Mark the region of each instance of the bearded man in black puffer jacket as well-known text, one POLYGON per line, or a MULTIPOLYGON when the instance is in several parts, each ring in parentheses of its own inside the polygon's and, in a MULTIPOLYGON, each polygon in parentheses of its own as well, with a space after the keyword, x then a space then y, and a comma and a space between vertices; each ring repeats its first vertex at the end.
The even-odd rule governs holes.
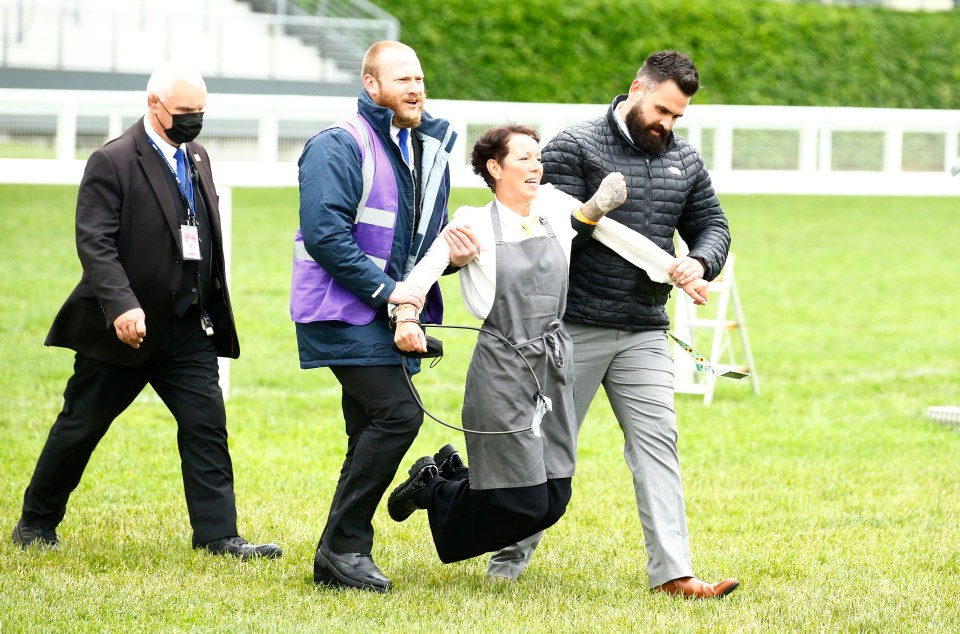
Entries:
MULTIPOLYGON (((667 335, 669 319, 665 306, 672 286, 651 281, 647 274, 598 241, 592 240, 572 259, 565 322, 574 344, 577 417, 581 424, 601 381, 624 434, 626 459, 632 474, 649 559, 647 569, 651 590, 693 598, 723 597, 740 584, 733 578, 708 585, 693 576, 678 455, 672 354, 667 335)), ((670 270, 671 279, 679 286, 700 278, 714 279, 723 267, 730 245, 729 226, 698 150, 671 131, 700 85, 696 67, 687 56, 672 50, 649 55, 626 94, 616 97, 606 115, 574 125, 557 135, 543 150, 544 180, 579 200, 588 200, 608 173, 622 171, 629 187, 627 201, 609 215, 672 254, 675 229, 689 246, 689 255, 676 259, 670 270)), ((491 576, 515 579, 527 564, 539 540, 541 533, 493 555, 488 571, 491 576)))

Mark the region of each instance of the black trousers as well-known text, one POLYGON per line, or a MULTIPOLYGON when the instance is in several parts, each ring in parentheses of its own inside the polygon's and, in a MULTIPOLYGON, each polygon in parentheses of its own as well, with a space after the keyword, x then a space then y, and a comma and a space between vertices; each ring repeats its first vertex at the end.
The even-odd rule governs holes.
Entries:
POLYGON ((64 517, 69 496, 76 488, 95 448, 112 423, 149 383, 176 419, 182 475, 194 546, 237 534, 232 464, 228 449, 225 411, 214 342, 201 331, 199 310, 194 306, 182 317, 171 321, 166 343, 144 365, 133 367, 122 367, 95 360, 78 353, 75 358, 74 371, 65 388, 63 408, 51 429, 24 497, 22 519, 28 525, 54 529, 64 517))
POLYGON ((548 479, 545 483, 531 486, 499 489, 471 489, 469 485, 469 469, 465 467, 455 473, 452 478, 435 477, 421 493, 418 501, 427 508, 431 530, 438 555, 442 562, 448 564, 499 550, 546 529, 556 523, 564 514, 572 493, 571 478, 548 479))
POLYGON ((407 451, 415 440, 423 421, 423 414, 416 402, 402 373, 406 371, 402 365, 390 366, 331 366, 332 371, 342 386, 342 407, 347 438, 347 449, 321 542, 334 552, 371 552, 374 534, 372 519, 376 509, 407 451))

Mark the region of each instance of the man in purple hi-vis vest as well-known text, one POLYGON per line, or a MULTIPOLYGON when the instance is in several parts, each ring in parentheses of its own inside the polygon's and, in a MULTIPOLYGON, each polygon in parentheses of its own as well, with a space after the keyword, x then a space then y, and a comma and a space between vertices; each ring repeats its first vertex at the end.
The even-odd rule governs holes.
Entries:
MULTIPOLYGON (((447 161, 457 135, 446 121, 423 113, 425 94, 422 68, 414 50, 396 41, 375 43, 364 56, 357 114, 320 132, 307 143, 299 161, 300 226, 295 239, 291 304, 302 369, 329 367, 342 387, 342 409, 349 443, 326 524, 314 560, 314 583, 384 592, 392 586, 371 558, 374 512, 423 422, 423 414, 401 373, 418 371, 418 364, 393 352, 387 304, 411 303, 423 308, 424 320, 439 321, 443 314, 439 291, 435 286, 426 293, 401 281, 446 226, 450 181, 447 161)), ((469 230, 443 232, 455 255, 453 266, 463 266, 480 248, 469 230)))

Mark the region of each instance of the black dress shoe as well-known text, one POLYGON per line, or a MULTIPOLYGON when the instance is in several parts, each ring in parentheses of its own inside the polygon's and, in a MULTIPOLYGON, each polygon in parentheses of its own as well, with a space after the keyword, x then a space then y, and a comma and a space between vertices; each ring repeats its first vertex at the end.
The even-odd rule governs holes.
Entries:
POLYGON ((251 544, 238 536, 224 537, 196 547, 207 550, 212 554, 219 554, 237 556, 244 560, 261 557, 273 559, 282 557, 282 550, 278 545, 271 543, 259 545, 251 544))
POLYGON ((13 542, 24 549, 35 547, 42 550, 59 550, 59 539, 54 529, 48 529, 26 525, 22 519, 18 521, 13 530, 12 535, 13 542))
POLYGON ((437 466, 438 471, 441 476, 448 478, 452 476, 458 471, 465 466, 461 456, 453 445, 447 444, 438 451, 434 456, 434 460, 437 466))
POLYGON ((384 576, 374 562, 371 555, 367 553, 334 553, 321 544, 315 553, 314 570, 314 583, 339 588, 352 588, 382 593, 389 591, 392 586, 391 582, 384 576))
POLYGON ((388 500, 388 511, 391 518, 397 522, 401 522, 408 518, 415 510, 425 508, 414 501, 414 496, 425 488, 430 481, 439 473, 433 457, 426 456, 417 460, 409 470, 409 478, 396 488, 391 494, 388 500))

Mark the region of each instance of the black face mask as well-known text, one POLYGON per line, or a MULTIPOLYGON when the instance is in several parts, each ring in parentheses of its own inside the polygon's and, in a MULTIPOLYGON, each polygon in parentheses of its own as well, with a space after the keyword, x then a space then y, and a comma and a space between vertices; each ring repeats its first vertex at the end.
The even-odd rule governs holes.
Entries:
POLYGON ((166 135, 175 144, 187 143, 194 140, 199 134, 202 128, 203 112, 186 113, 178 114, 170 114, 163 104, 158 99, 158 102, 172 119, 172 127, 163 129, 166 135))

